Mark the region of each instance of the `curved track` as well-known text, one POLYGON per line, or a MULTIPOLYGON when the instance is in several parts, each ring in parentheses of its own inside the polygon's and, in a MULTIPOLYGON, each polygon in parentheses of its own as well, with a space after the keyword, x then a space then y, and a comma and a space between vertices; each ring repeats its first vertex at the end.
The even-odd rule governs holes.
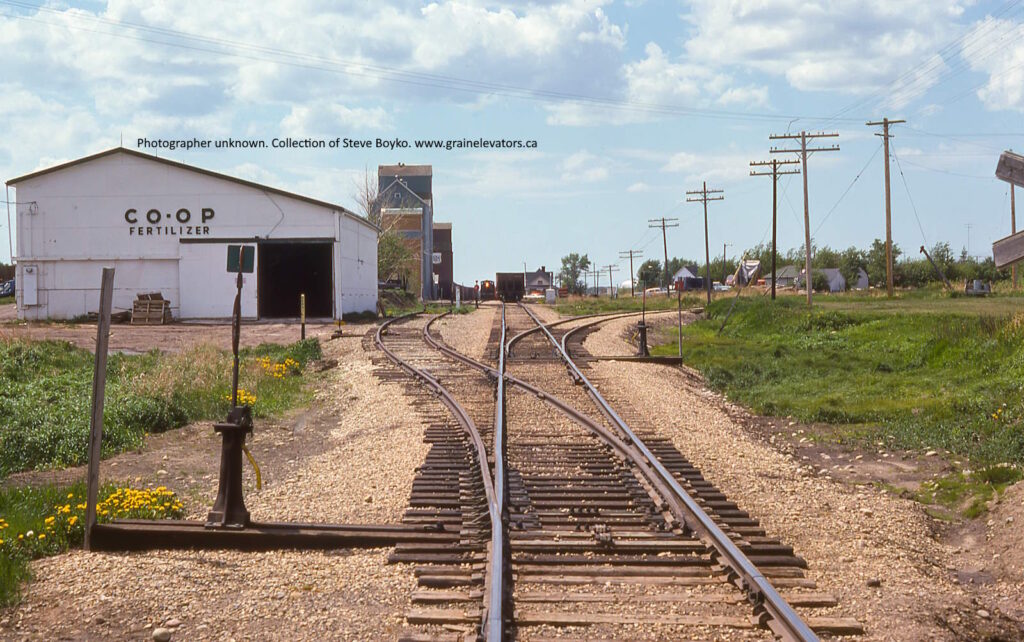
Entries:
MULTIPOLYGON (((397 548, 394 560, 430 564, 416 569, 422 586, 460 589, 414 593, 414 602, 436 606, 407 614, 408 623, 429 627, 406 640, 750 638, 763 636, 759 630, 787 640, 817 640, 814 629, 837 633, 860 633, 859 624, 843 618, 815 618, 810 627, 781 596, 767 578, 790 588, 790 596, 802 607, 835 606, 834 598, 801 590, 815 586, 803 577, 803 562, 704 479, 666 439, 632 429, 584 373, 582 339, 600 324, 629 314, 595 315, 586 324, 564 328, 582 317, 545 325, 525 305, 505 311, 496 320, 488 353, 494 355, 493 366, 455 351, 431 330, 446 314, 424 322, 414 349, 406 359, 378 344, 406 372, 417 377, 440 397, 475 445, 476 474, 484 479, 489 514, 489 552, 481 569, 479 551, 469 542, 455 552, 407 546, 397 548), (492 420, 481 432, 449 389, 482 408, 489 390, 492 420), (442 629, 472 622, 474 632, 453 636, 442 629), (489 458, 483 438, 491 430, 494 442, 489 458), (513 355, 508 349, 514 340, 521 347, 513 355)), ((471 506, 474 489, 460 489, 462 533, 466 531, 465 503, 471 506)), ((413 349, 412 327, 404 331, 403 345, 413 349)))

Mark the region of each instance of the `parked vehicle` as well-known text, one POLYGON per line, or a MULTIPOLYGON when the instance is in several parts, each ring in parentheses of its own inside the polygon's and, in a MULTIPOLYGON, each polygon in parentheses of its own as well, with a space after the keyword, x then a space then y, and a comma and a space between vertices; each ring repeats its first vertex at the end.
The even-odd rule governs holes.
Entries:
POLYGON ((0 283, 0 298, 9 297, 14 297, 16 289, 15 286, 15 278, 10 280, 2 283, 0 283))

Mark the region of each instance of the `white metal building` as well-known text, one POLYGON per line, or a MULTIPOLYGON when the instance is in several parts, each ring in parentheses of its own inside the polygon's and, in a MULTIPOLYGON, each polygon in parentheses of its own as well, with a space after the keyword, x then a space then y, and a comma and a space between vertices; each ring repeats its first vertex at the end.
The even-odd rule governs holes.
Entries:
POLYGON ((123 148, 116 148, 7 181, 17 205, 16 298, 19 319, 67 319, 98 310, 101 268, 115 266, 114 309, 130 309, 137 293, 159 292, 171 302, 173 317, 183 319, 230 317, 236 278, 226 271, 227 244, 252 244, 257 246, 255 272, 244 276, 242 311, 246 318, 298 317, 300 293, 306 295, 307 316, 314 318, 341 318, 342 314, 375 310, 377 301, 377 227, 341 206, 123 148))

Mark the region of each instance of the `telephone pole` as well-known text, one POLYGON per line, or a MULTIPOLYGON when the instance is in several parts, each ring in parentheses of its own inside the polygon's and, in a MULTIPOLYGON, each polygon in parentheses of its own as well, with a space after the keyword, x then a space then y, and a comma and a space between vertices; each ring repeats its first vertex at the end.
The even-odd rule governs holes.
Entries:
POLYGON ((969 259, 971 258, 970 249, 971 248, 970 243, 970 234, 971 228, 975 225, 972 223, 968 223, 964 225, 967 229, 967 244, 966 248, 967 252, 967 258, 969 259))
POLYGON ((884 117, 881 121, 867 122, 866 126, 875 126, 882 125, 883 132, 874 134, 883 138, 885 161, 884 169, 885 187, 886 229, 886 260, 887 282, 887 294, 890 299, 894 294, 893 257, 892 246, 891 217, 890 178, 889 153, 889 140, 891 136, 889 132, 889 126, 893 124, 905 123, 905 120, 890 120, 884 117))
POLYGON ((779 140, 783 139, 796 140, 800 142, 800 149, 788 149, 770 148, 770 153, 796 153, 800 155, 802 168, 803 180, 805 237, 805 285, 807 293, 807 304, 812 306, 812 294, 811 245, 809 211, 807 162, 809 154, 816 152, 831 151, 838 151, 840 146, 834 145, 830 147, 808 148, 808 140, 813 140, 817 138, 838 137, 838 133, 820 133, 808 134, 805 130, 797 134, 770 135, 769 140, 779 140))
MULTIPOLYGON (((1010 184, 1010 197, 1011 219, 1011 233, 1016 235, 1015 208, 1015 185, 1010 184)), ((1016 263, 1011 266, 1012 286, 1014 290, 1018 290, 1018 276, 1016 263)))
POLYGON ((707 216, 707 201, 724 200, 724 190, 708 190, 707 186, 705 181, 701 190, 687 191, 687 202, 702 202, 704 213, 704 230, 705 242, 706 264, 705 276, 706 280, 707 301, 709 305, 711 301, 711 281, 709 251, 707 216), (720 196, 712 196, 718 194, 720 196))
POLYGON ((610 264, 610 265, 603 266, 602 270, 607 268, 609 276, 609 292, 610 298, 613 298, 614 290, 613 271, 619 271, 618 265, 610 264))
POLYGON ((772 232, 771 275, 772 273, 771 296, 774 301, 776 297, 776 270, 777 248, 777 188, 779 176, 784 175, 799 174, 799 169, 779 170, 780 166, 800 164, 798 160, 779 160, 774 158, 770 161, 753 161, 749 163, 751 167, 771 166, 771 172, 759 172, 751 169, 750 176, 771 176, 773 180, 772 232))
POLYGON ((664 260, 665 282, 666 290, 668 286, 669 276, 669 272, 667 250, 667 242, 666 227, 678 227, 677 218, 667 218, 663 217, 659 219, 649 219, 649 228, 656 228, 660 227, 663 233, 664 260))
POLYGON ((635 275, 633 265, 633 259, 636 258, 642 257, 642 251, 636 250, 631 250, 627 251, 620 251, 619 254, 620 258, 629 258, 630 262, 630 273, 631 297, 635 297, 635 286, 634 288, 635 275))

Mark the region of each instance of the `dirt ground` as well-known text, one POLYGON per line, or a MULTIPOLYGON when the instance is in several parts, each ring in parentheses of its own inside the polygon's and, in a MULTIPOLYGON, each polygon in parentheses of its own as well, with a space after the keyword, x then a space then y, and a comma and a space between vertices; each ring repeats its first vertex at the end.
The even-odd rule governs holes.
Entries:
MULTIPOLYGON (((35 579, 26 585, 21 605, 0 611, 0 640, 151 640, 157 627, 171 630, 173 639, 347 640, 396 639, 405 625, 402 614, 415 583, 411 568, 386 564, 386 549, 339 551, 285 551, 265 553, 166 551, 125 554, 72 552, 32 563, 35 579)), ((404 387, 377 379, 370 354, 363 347, 363 334, 376 328, 372 325, 352 325, 341 338, 323 342, 325 357, 321 372, 309 374, 315 401, 310 408, 298 409, 274 421, 258 420, 249 446, 262 470, 263 489, 257 491, 252 467, 245 465, 244 484, 246 505, 255 520, 336 523, 399 523, 410 494, 413 477, 427 450, 420 416, 400 393, 404 387)), ((165 485, 182 495, 189 518, 204 519, 216 494, 220 444, 208 421, 147 438, 143 448, 102 461, 102 479, 139 485, 165 485)), ((82 478, 83 469, 24 473, 8 479, 6 484, 60 482, 82 478)))
MULTIPOLYGON (((130 354, 141 354, 154 349, 164 352, 179 352, 200 344, 210 344, 225 350, 231 350, 231 323, 224 321, 205 322, 180 322, 159 326, 135 326, 128 324, 115 324, 111 327, 109 351, 130 354)), ((13 304, 0 306, 0 340, 18 339, 67 341, 79 347, 92 351, 95 345, 97 330, 96 323, 20 322, 13 317, 13 304)), ((300 324, 296 321, 281 322, 243 321, 239 344, 245 347, 266 343, 288 344, 300 340, 300 324)), ((306 322, 306 336, 327 340, 338 327, 332 322, 306 322)), ((360 333, 360 325, 345 325, 340 328, 360 333)))

